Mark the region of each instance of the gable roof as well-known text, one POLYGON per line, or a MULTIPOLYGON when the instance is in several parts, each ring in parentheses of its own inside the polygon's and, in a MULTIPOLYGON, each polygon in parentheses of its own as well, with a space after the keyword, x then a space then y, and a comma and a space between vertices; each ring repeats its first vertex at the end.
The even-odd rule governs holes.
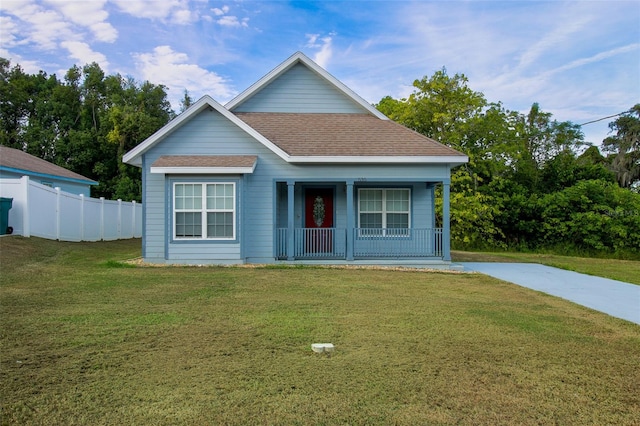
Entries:
POLYGON ((142 161, 141 156, 157 143, 172 133, 195 116, 207 108, 211 108, 218 112, 241 129, 282 158, 286 160, 287 154, 274 144, 229 111, 223 106, 208 95, 205 95, 181 114, 179 115, 140 144, 123 156, 123 162, 137 166, 142 166, 142 161))
POLYGON ((27 175, 33 175, 46 178, 52 178, 90 185, 96 185, 99 183, 86 177, 37 157, 20 150, 0 145, 0 170, 4 170, 17 173, 23 173, 27 175))
POLYGON ((368 114, 252 113, 235 113, 238 117, 274 143, 288 155, 290 162, 381 162, 455 163, 461 164, 467 161, 467 157, 459 152, 390 120, 381 120, 368 114))
POLYGON ((123 162, 137 166, 142 166, 142 155, 206 108, 216 111, 286 162, 297 163, 446 163, 457 165, 468 162, 467 156, 394 122, 344 85, 300 52, 297 52, 225 106, 206 95, 143 142, 123 156, 123 162), (231 110, 241 104, 298 63, 307 67, 362 107, 367 113, 358 114, 306 113, 235 113, 231 110))
POLYGON ((255 169, 258 156, 227 155, 213 156, 199 155, 186 155, 182 156, 162 156, 153 163, 150 168, 150 173, 155 173, 208 174, 251 174, 255 169))
POLYGON ((342 93, 371 114, 376 117, 383 120, 390 120, 386 116, 357 94, 301 52, 297 52, 290 57, 259 80, 235 98, 228 102, 225 106, 228 110, 232 111, 240 105, 259 92, 265 87, 296 65, 302 64, 328 82, 342 93))

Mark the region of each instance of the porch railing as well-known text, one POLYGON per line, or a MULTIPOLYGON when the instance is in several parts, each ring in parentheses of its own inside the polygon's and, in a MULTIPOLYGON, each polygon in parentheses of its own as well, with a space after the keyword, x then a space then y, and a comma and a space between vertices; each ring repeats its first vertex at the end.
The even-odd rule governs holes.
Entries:
MULTIPOLYGON (((357 228, 350 230, 339 228, 295 228, 294 233, 293 256, 297 259, 344 259, 347 255, 346 248, 347 232, 353 232, 353 257, 361 259, 374 258, 442 257, 442 228, 428 228, 424 229, 410 228, 387 229, 375 228, 357 228)), ((276 228, 275 252, 276 258, 287 259, 288 228, 276 228)))
POLYGON ((428 228, 424 229, 414 228, 357 228, 353 230, 354 234, 354 258, 396 258, 419 257, 442 257, 442 228, 428 228))

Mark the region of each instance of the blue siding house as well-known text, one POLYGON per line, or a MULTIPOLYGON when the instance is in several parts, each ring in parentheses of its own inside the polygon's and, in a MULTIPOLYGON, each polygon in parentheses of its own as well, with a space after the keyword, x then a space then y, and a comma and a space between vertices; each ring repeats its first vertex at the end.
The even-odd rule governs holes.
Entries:
POLYGON ((123 156, 123 162, 143 168, 143 259, 152 263, 219 264, 266 263, 405 264, 444 267, 450 265, 449 192, 451 168, 469 161, 465 155, 393 122, 299 51, 224 106, 206 95, 145 141, 123 156), (442 227, 436 227, 435 187, 442 185, 442 227))
POLYGON ((99 183, 69 170, 17 149, 4 146, 0 146, 0 178, 5 178, 18 179, 24 176, 28 176, 31 180, 53 188, 58 187, 63 191, 74 194, 82 195, 90 197, 90 187, 99 183))

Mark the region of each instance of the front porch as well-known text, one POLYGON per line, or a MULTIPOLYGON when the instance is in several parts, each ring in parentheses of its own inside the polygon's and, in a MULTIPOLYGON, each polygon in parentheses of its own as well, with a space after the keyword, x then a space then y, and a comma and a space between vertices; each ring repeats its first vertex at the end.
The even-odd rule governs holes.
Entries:
POLYGON ((422 182, 389 179, 377 182, 368 181, 364 182, 347 179, 343 181, 294 181, 276 182, 274 242, 274 256, 277 261, 309 263, 401 264, 450 263, 449 200, 449 183, 446 178, 438 181, 422 182), (436 221, 435 185, 442 185, 442 209, 436 221), (438 221, 442 226, 435 226, 438 221))
MULTIPOLYGON (((407 228, 356 228, 349 230, 342 228, 294 228, 293 237, 293 259, 300 260, 335 259, 354 260, 377 259, 443 259, 443 253, 442 228, 411 229, 407 228), (347 250, 350 240, 353 248, 351 252, 347 250)), ((288 249, 289 233, 288 228, 277 228, 276 233, 276 258, 280 260, 291 259, 288 249)))

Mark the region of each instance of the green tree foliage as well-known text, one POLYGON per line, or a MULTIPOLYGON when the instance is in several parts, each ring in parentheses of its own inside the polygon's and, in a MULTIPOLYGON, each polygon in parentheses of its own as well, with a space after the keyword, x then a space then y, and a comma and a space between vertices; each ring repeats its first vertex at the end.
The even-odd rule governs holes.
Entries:
POLYGON ((582 180, 572 186, 544 195, 539 201, 542 228, 539 237, 544 246, 552 247, 561 246, 572 248, 577 250, 617 252, 637 251, 640 246, 640 197, 630 191, 621 188, 615 183, 599 180, 582 180))
POLYGON ((180 112, 183 112, 190 107, 193 103, 193 101, 188 91, 188 90, 185 89, 183 95, 183 99, 182 97, 180 108, 180 112))
POLYGON ((602 156, 597 147, 585 144, 580 126, 569 122, 559 122, 534 102, 527 114, 506 110, 501 103, 489 103, 482 94, 469 88, 467 78, 460 74, 450 77, 444 69, 414 82, 414 92, 407 98, 397 100, 386 96, 375 106, 392 119, 427 136, 440 141, 468 155, 469 163, 455 170, 451 182, 451 222, 452 242, 455 248, 474 248, 567 249, 577 251, 616 253, 640 257, 640 196, 626 189, 638 184, 640 169, 640 103, 609 126, 615 134, 603 143, 608 157, 602 156))
POLYGON ((635 104, 627 113, 623 114, 617 119, 609 125, 613 135, 605 139, 603 144, 606 152, 610 154, 611 168, 615 172, 618 183, 625 188, 635 187, 637 191, 640 181, 640 104, 635 104))
POLYGON ((107 76, 97 63, 92 63, 81 67, 75 66, 69 69, 61 81, 54 75, 49 76, 43 72, 33 75, 25 74, 18 64, 12 67, 8 60, 0 58, 0 144, 20 149, 97 181, 99 185, 92 188, 92 195, 141 201, 141 178, 139 169, 122 163, 121 159, 123 154, 137 145, 169 121, 174 115, 166 96, 165 87, 147 82, 140 83, 117 74, 107 76))

